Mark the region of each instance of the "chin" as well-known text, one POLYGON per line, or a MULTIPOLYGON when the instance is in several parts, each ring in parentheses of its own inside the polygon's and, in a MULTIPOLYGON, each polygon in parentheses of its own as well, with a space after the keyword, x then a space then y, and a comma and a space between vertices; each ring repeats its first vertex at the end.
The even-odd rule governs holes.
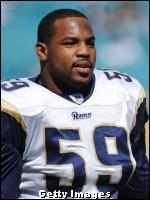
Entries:
POLYGON ((81 78, 80 76, 80 78, 73 81, 75 83, 73 84, 75 88, 82 88, 86 86, 90 83, 91 79, 91 76, 87 77, 83 77, 81 78))

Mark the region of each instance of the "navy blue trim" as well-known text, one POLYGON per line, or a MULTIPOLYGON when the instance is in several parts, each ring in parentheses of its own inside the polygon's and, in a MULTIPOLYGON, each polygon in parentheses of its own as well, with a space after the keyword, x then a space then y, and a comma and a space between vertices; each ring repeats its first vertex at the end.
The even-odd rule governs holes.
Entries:
MULTIPOLYGON (((90 87, 87 95, 85 96, 84 97, 84 102, 83 100, 82 104, 86 101, 92 96, 95 86, 95 75, 93 72, 92 77, 92 83, 90 87)), ((57 94, 60 96, 76 104, 78 104, 70 98, 69 95, 61 94, 57 94)))
POLYGON ((89 88, 89 93, 87 95, 84 100, 84 102, 88 100, 92 95, 94 91, 95 85, 95 74, 93 72, 92 77, 92 84, 90 90, 89 88))
POLYGON ((22 128, 22 127, 17 121, 15 118, 4 112, 1 112, 1 198, 4 199, 17 199, 19 196, 19 186, 21 181, 22 165, 22 157, 25 147, 26 133, 22 128))
POLYGON ((63 98, 74 103, 76 103, 68 96, 70 95, 60 94, 56 94, 63 98))
POLYGON ((4 199, 16 199, 18 198, 20 193, 19 188, 19 186, 21 182, 22 164, 21 156, 20 154, 15 147, 9 144, 3 143, 1 143, 1 198, 4 199))
POLYGON ((40 78, 40 74, 38 74, 38 75, 27 79, 33 82, 38 84, 38 82, 40 78))
POLYGON ((1 112, 1 141, 7 144, 14 146, 21 155, 21 157, 23 153, 25 148, 26 133, 22 128, 22 127, 17 121, 15 118, 4 112, 1 112))
POLYGON ((144 126, 148 119, 148 117, 146 109, 146 99, 144 99, 139 108, 137 113, 136 120, 136 124, 130 134, 131 147, 133 155, 136 161, 136 168, 134 173, 129 183, 125 187, 120 190, 119 194, 119 198, 122 199, 132 199, 134 196, 134 199, 146 199, 148 198, 149 188, 149 164, 148 160, 146 156, 145 141, 145 130, 144 126))

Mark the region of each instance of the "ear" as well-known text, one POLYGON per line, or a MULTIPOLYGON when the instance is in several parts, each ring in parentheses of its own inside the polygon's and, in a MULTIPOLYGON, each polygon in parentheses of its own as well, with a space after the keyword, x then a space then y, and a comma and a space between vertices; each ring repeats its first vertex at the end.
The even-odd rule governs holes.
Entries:
POLYGON ((38 57, 41 61, 47 61, 48 55, 48 50, 47 45, 41 42, 37 42, 35 47, 35 51, 38 57))

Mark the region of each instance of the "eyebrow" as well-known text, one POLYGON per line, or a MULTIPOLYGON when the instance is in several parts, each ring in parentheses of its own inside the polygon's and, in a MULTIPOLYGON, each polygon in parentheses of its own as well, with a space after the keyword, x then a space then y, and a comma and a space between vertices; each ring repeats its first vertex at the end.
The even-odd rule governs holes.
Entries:
MULTIPOLYGON (((62 39, 62 41, 69 40, 80 40, 76 37, 70 36, 71 37, 66 37, 62 39)), ((90 40, 94 40, 95 42, 95 38, 96 37, 92 36, 90 37, 84 40, 87 40, 85 41, 90 40)))
POLYGON ((87 40, 94 40, 95 41, 96 40, 94 36, 92 36, 86 39, 87 40))

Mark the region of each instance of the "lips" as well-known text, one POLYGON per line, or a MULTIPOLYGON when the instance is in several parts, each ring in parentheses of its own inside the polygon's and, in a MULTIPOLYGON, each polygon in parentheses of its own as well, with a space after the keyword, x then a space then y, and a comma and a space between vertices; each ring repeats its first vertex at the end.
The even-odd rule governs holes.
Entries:
POLYGON ((76 70, 77 72, 81 74, 81 75, 86 77, 89 76, 89 73, 90 75, 93 67, 93 64, 89 61, 77 61, 79 62, 75 62, 73 65, 73 66, 76 70))
POLYGON ((92 73, 90 72, 92 71, 90 67, 85 67, 81 66, 83 67, 76 67, 76 71, 81 74, 86 76, 92 73))
POLYGON ((92 68, 92 66, 93 66, 91 62, 87 61, 77 61, 79 62, 75 62, 73 65, 73 67, 77 67, 86 68, 92 68))

